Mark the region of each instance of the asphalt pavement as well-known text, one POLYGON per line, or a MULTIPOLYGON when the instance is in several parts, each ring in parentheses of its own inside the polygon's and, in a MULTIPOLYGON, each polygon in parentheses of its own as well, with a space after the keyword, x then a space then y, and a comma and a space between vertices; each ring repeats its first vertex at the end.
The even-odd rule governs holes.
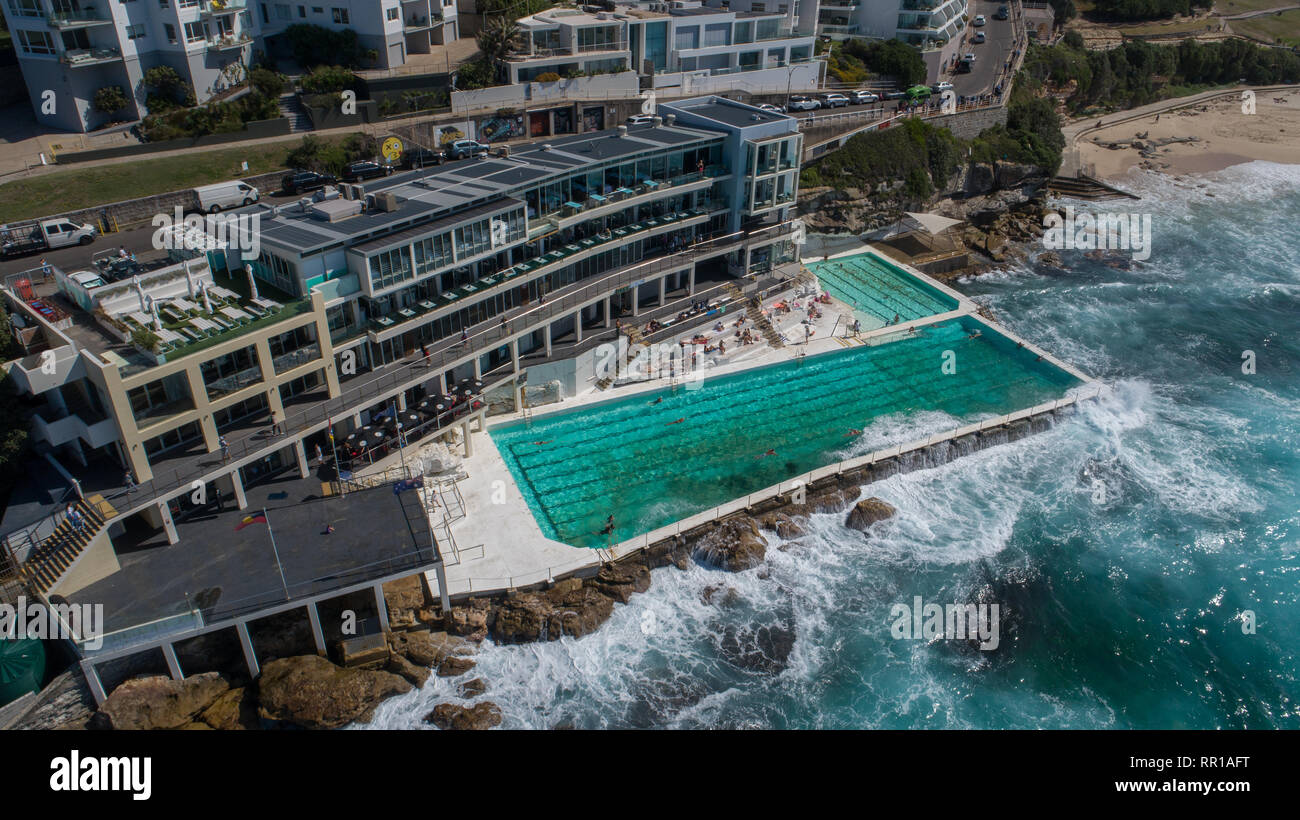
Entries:
POLYGON ((970 12, 972 22, 976 15, 983 14, 987 22, 982 28, 968 25, 965 35, 965 41, 959 51, 959 56, 973 52, 976 56, 971 73, 950 75, 946 78, 953 82, 955 93, 959 96, 976 96, 991 92, 998 74, 1009 59, 1015 46, 1013 24, 1011 19, 1000 21, 993 16, 1001 2, 990 0, 972 0, 970 12), (986 41, 981 44, 971 43, 976 31, 984 30, 986 41))

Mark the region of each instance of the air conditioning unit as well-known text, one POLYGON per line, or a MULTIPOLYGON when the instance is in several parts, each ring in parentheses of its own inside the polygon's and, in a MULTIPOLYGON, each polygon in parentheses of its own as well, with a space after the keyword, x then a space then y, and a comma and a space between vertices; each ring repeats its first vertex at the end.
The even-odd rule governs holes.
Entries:
POLYGON ((399 201, 396 195, 390 192, 380 192, 374 195, 374 207, 379 210, 385 212, 393 212, 397 210, 399 205, 399 201))

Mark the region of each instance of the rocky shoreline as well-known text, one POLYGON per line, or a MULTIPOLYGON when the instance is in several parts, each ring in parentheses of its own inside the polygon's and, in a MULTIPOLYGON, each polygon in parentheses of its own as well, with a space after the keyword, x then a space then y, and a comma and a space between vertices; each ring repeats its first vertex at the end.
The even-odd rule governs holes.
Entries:
MULTIPOLYGON (((749 570, 765 562, 768 532, 789 540, 805 533, 809 514, 848 512, 844 525, 862 531, 894 515, 895 509, 876 497, 856 501, 861 488, 851 483, 808 490, 802 504, 789 499, 773 499, 756 508, 710 523, 576 578, 571 577, 540 587, 469 598, 441 614, 430 606, 417 576, 384 587, 393 630, 382 645, 344 659, 344 666, 312 653, 269 658, 253 682, 235 670, 194 674, 180 681, 158 674, 138 675, 116 686, 100 709, 64 702, 57 709, 35 710, 10 728, 241 730, 289 728, 332 729, 369 721, 382 701, 424 687, 432 676, 463 677, 476 667, 474 656, 479 643, 518 644, 582 636, 594 632, 612 616, 614 608, 651 587, 652 570, 672 566, 684 570, 693 562, 731 572, 749 570)), ((459 682, 456 699, 436 704, 422 720, 440 729, 467 730, 495 728, 502 721, 500 708, 488 698, 491 686, 482 677, 459 682)), ((772 644, 793 645, 793 634, 772 644)))

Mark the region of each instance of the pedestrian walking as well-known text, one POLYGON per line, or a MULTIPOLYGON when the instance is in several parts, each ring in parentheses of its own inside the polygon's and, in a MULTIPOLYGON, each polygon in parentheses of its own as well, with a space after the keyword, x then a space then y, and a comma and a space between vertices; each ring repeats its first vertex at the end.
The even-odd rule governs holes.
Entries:
POLYGON ((318 442, 315 446, 315 453, 318 465, 322 465, 324 463, 323 452, 321 447, 318 442))
POLYGON ((220 436, 218 442, 221 449, 222 461, 224 464, 229 460, 230 452, 229 444, 224 436, 220 436))
POLYGON ((272 423, 270 432, 272 436, 282 435, 282 429, 280 424, 279 417, 273 409, 270 414, 272 423))
POLYGON ((461 332, 461 343, 463 344, 468 343, 469 339, 468 328, 463 328, 461 332))
POLYGON ((129 493, 134 492, 137 488, 132 471, 127 469, 124 476, 128 494, 129 493))

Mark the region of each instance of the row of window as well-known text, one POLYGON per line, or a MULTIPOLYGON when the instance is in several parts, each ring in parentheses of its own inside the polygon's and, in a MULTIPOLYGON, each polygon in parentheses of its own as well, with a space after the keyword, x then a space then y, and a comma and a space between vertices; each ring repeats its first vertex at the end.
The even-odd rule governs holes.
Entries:
POLYGON ((378 253, 370 257, 368 263, 372 291, 377 292, 460 261, 468 260, 494 249, 505 247, 523 240, 527 234, 523 207, 508 212, 458 227, 453 231, 426 238, 414 243, 414 260, 412 256, 412 246, 403 246, 378 253))

